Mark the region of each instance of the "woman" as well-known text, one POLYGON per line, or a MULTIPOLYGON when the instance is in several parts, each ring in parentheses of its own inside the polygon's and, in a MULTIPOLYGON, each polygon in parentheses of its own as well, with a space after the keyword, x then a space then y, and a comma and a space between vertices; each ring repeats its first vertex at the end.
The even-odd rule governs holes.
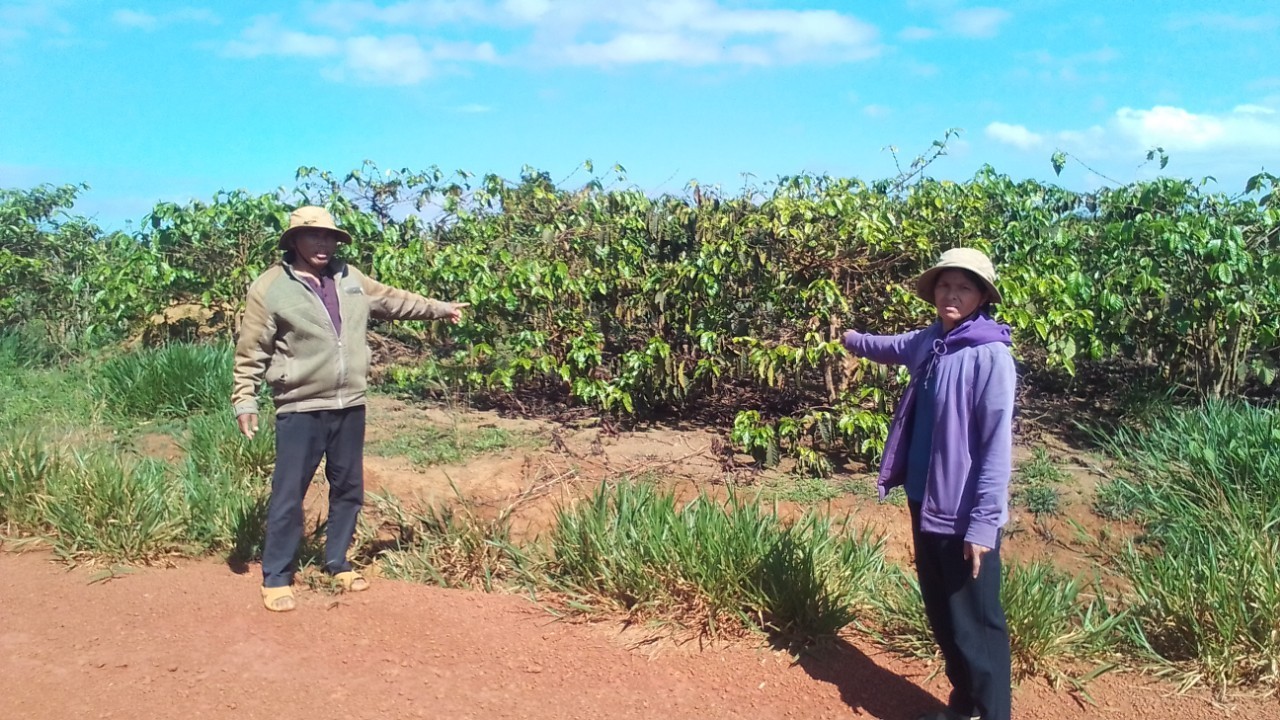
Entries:
POLYGON ((445 303, 383 285, 334 257, 338 243, 350 243, 350 236, 336 226, 326 209, 307 206, 291 212, 289 227, 278 240, 284 261, 263 273, 251 284, 236 349, 232 400, 241 433, 252 439, 258 428, 256 391, 264 380, 270 386, 276 408, 276 463, 272 481, 262 565, 263 573, 262 600, 268 611, 285 612, 297 607, 290 585, 297 568, 296 556, 303 533, 302 499, 323 456, 330 493, 324 567, 347 592, 368 590, 368 582, 351 568, 347 555, 363 500, 363 451, 365 427, 365 395, 371 354, 367 341, 368 318, 459 321, 466 303, 445 303))
POLYGON ((907 365, 912 378, 891 424, 878 482, 881 500, 892 487, 905 486, 912 522, 917 571, 926 613, 943 658, 952 690, 946 711, 924 716, 921 720, 1008 720, 1011 712, 1011 674, 1008 630, 1000 599, 1000 534, 1008 516, 1007 501, 1011 471, 1012 419, 1016 380, 1009 328, 990 319, 990 307, 1002 299, 995 285, 996 271, 986 254, 964 248, 946 251, 936 265, 917 278, 916 293, 936 308, 937 320, 927 328, 900 335, 876 336, 849 330, 842 339, 850 353, 879 363, 907 365))

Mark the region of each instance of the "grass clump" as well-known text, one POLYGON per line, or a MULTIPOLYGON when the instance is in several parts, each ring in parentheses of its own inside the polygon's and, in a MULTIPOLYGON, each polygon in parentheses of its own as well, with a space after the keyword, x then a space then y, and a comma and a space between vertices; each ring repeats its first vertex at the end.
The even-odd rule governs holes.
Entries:
POLYGON ((442 587, 493 590, 498 583, 528 578, 528 555, 511 541, 508 518, 505 513, 486 520, 472 507, 460 499, 458 504, 431 508, 424 511, 408 512, 394 497, 371 494, 368 499, 373 507, 372 516, 379 519, 379 527, 374 530, 364 528, 357 553, 366 561, 377 560, 384 575, 395 579, 437 585, 442 587))
POLYGON ((1034 515, 1057 515, 1061 505, 1060 485, 1069 479, 1068 475, 1058 467, 1044 448, 1036 448, 1032 458, 1020 464, 1013 478, 1013 501, 1027 508, 1034 515))
POLYGON ((48 451, 35 435, 29 434, 12 434, 0 443, 0 531, 5 535, 28 534, 38 529, 41 523, 41 515, 38 500, 48 483, 50 477, 59 472, 59 459, 48 451))
POLYGON ((107 360, 98 368, 93 384, 95 394, 113 411, 124 417, 138 420, 185 418, 202 412, 216 410, 228 405, 231 391, 233 348, 229 345, 170 344, 159 348, 139 350, 107 360))
MULTIPOLYGON (((1065 576, 1043 562, 1024 565, 1003 565, 1002 570, 1001 599, 1009 629, 1014 679, 1039 676, 1055 681, 1075 681, 1066 672, 1078 661, 1098 660, 1110 654, 1124 615, 1111 610, 1086 580, 1065 576)), ((885 579, 879 591, 877 621, 869 629, 872 636, 888 647, 915 657, 934 657, 937 653, 937 647, 927 620, 917 581, 914 576, 896 568, 885 579)))
POLYGON ((178 493, 172 468, 163 463, 151 460, 133 461, 107 453, 72 456, 59 462, 58 471, 49 475, 38 501, 43 525, 48 529, 55 552, 65 557, 90 557, 129 561, 149 561, 162 555, 179 552, 184 544, 178 493))
POLYGON ((498 428, 479 428, 473 431, 459 429, 445 430, 433 427, 429 427, 390 439, 373 443, 370 448, 371 452, 384 456, 402 456, 419 466, 426 467, 444 464, 455 464, 475 456, 502 451, 523 444, 526 440, 508 431, 498 428))
POLYGON ((145 563, 166 555, 198 555, 213 551, 229 551, 234 558, 249 559, 260 552, 271 464, 264 459, 272 442, 269 426, 252 442, 221 429, 233 426, 228 412, 223 416, 194 419, 183 442, 188 457, 180 464, 132 456, 98 442, 72 452, 34 434, 9 437, 0 451, 0 530, 6 535, 44 538, 62 557, 145 563))
POLYGON ((233 560, 244 561, 260 556, 265 530, 271 476, 275 459, 275 438, 273 416, 270 412, 260 417, 260 430, 251 441, 240 434, 232 411, 225 407, 218 412, 197 416, 189 421, 180 444, 186 455, 181 474, 186 540, 205 551, 227 551, 233 560))
POLYGON ((824 517, 811 513, 789 525, 776 514, 732 497, 723 504, 703 495, 680 506, 672 493, 645 484, 625 483, 603 485, 590 500, 560 511, 549 541, 548 575, 557 586, 578 596, 583 604, 622 607, 634 616, 670 620, 710 635, 752 627, 797 642, 835 633, 853 619, 857 608, 866 604, 873 576, 885 568, 881 543, 865 534, 850 538, 824 517))
POLYGON ((1129 510, 1147 533, 1140 543, 1130 545, 1117 559, 1117 569, 1132 585, 1133 601, 1130 639, 1138 650, 1184 684, 1206 683, 1221 692, 1236 685, 1258 685, 1280 689, 1280 452, 1280 417, 1275 410, 1239 403, 1213 402, 1192 410, 1166 408, 1148 419, 1143 427, 1122 429, 1102 440, 1127 474, 1104 489, 1109 507, 1129 510))

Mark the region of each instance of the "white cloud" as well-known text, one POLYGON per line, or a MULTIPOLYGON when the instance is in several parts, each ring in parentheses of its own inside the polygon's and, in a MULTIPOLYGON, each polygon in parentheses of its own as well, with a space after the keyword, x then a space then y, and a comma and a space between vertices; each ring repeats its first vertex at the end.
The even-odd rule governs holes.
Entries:
POLYGON ((566 31, 572 35, 602 34, 609 38, 603 41, 571 42, 559 48, 553 43, 544 43, 534 51, 552 61, 574 64, 614 64, 668 62, 695 65, 719 63, 753 65, 857 61, 875 56, 881 52, 876 28, 849 15, 827 10, 752 10, 727 8, 712 0, 647 0, 614 11, 612 4, 591 0, 555 6, 538 19, 542 32, 553 37, 566 31))
POLYGON ((892 111, 889 107, 878 104, 868 104, 861 109, 866 116, 873 118, 878 119, 884 118, 890 115, 892 111))
POLYGON ((24 2, 20 1, 0 5, 0 46, 28 38, 35 31, 47 31, 39 34, 52 33, 65 36, 71 34, 72 26, 60 16, 59 9, 67 3, 56 0, 28 0, 24 2))
MULTIPOLYGON (((1051 149, 1063 150, 1103 173, 1127 182, 1129 172, 1145 177, 1166 173, 1187 177, 1210 175, 1233 182, 1257 172, 1280 152, 1280 107, 1252 103, 1239 105, 1230 111, 1198 113, 1187 109, 1168 105, 1155 106, 1148 109, 1121 108, 1100 123, 1085 128, 1034 131, 1022 126, 992 123, 986 129, 987 138, 1025 150, 1042 150, 1046 153, 1051 149), (1145 162, 1147 152, 1157 147, 1161 147, 1171 160, 1168 168, 1162 170, 1157 163, 1145 162)), ((1098 180, 1082 177, 1086 183, 1097 187, 1098 180)))
POLYGON ((337 64, 324 67, 323 76, 335 81, 390 85, 410 85, 419 83, 435 74, 439 63, 462 62, 495 62, 498 54, 490 43, 441 42, 426 46, 415 36, 404 34, 381 36, 366 34, 346 38, 284 29, 278 16, 260 17, 235 40, 225 45, 222 51, 228 56, 246 58, 270 56, 337 60, 337 64))
POLYGON ((159 15, 146 12, 127 9, 119 9, 112 14, 111 19, 115 24, 128 28, 151 31, 167 25, 187 22, 194 23, 217 24, 221 21, 217 15, 208 9, 198 8, 179 8, 159 15))
POLYGON ((1273 150, 1280 149, 1280 117, 1273 112, 1258 112, 1260 108, 1247 106, 1243 112, 1239 108, 1224 114, 1197 114, 1181 108, 1168 106, 1157 106, 1147 110, 1121 108, 1112 120, 1112 127, 1123 136, 1137 142, 1142 147, 1160 146, 1170 153, 1242 149, 1273 150))
POLYGON ((226 43, 224 53, 232 57, 253 58, 268 56, 303 57, 322 58, 338 54, 342 48, 342 43, 334 37, 284 29, 276 15, 256 18, 251 25, 243 31, 239 39, 226 43))
POLYGON ((552 0, 503 0, 502 8, 516 18, 527 22, 536 21, 549 13, 552 8, 552 0))
POLYGON ((112 21, 119 25, 127 27, 149 30, 154 29, 158 24, 158 20, 155 16, 145 12, 136 11, 125 9, 121 9, 114 12, 112 16, 112 21))
POLYGON ((1044 141, 1044 137, 1029 130, 1024 126, 1007 124, 1002 122, 991 122, 985 129, 986 136, 996 141, 1016 147, 1022 150, 1029 150, 1041 146, 1044 141))
MULTIPOLYGON (((364 0, 342 0, 313 6, 307 16, 309 25, 342 35, 377 35, 380 29, 410 34, 431 45, 420 33, 467 25, 516 35, 515 46, 504 54, 553 65, 605 66, 660 63, 691 65, 729 64, 746 65, 796 64, 810 62, 855 62, 880 54, 879 30, 852 15, 832 10, 752 9, 737 0, 636 0, 621 4, 607 0, 403 0, 385 6, 364 0)), ((475 61, 497 60, 498 50, 488 43, 491 53, 475 61)))
POLYGON ((945 3, 931 9, 940 15, 938 22, 940 28, 913 26, 906 27, 898 33, 898 37, 905 41, 924 41, 946 36, 976 39, 987 39, 996 37, 999 33, 1001 26, 1012 18, 1012 14, 1003 9, 987 7, 979 7, 955 10, 950 7, 950 3, 945 3))
POLYGON ((1109 47, 1063 56, 1056 56, 1048 51, 1042 50, 1028 55, 1042 70, 1036 71, 1028 63, 1016 68, 1015 74, 1024 77, 1035 77, 1041 82, 1048 83, 1059 81, 1072 83, 1097 81, 1101 77, 1105 77, 1104 67, 1118 60, 1121 56, 1119 52, 1109 47))
POLYGON ((674 62, 686 64, 705 64, 720 61, 724 51, 697 43, 675 33, 624 33, 602 43, 589 43, 574 45, 564 48, 563 56, 570 64, 587 65, 605 65, 656 62, 674 62))
POLYGON ((482 104, 473 104, 475 103, 458 106, 452 109, 455 113, 470 114, 483 114, 492 112, 493 108, 490 106, 482 104))
POLYGON ((1280 29, 1280 14, 1267 14, 1252 16, 1238 15, 1226 13, 1209 13, 1180 14, 1171 16, 1165 26, 1172 31, 1192 30, 1192 31, 1215 30, 1235 33, 1272 32, 1280 29))
POLYGON ((974 38, 991 38, 997 36, 1002 25, 1013 17, 1009 12, 999 8, 977 7, 953 12, 945 23, 950 32, 961 37, 974 38))
POLYGON ((936 29, 914 26, 906 28, 899 32, 898 37, 905 41, 915 41, 926 40, 934 38, 938 33, 936 29))
POLYGON ((397 35, 382 38, 366 35, 348 39, 345 44, 344 69, 353 74, 356 79, 378 84, 407 85, 418 83, 432 74, 433 66, 428 54, 413 36, 397 35))
POLYGON ((438 61, 451 61, 485 63, 492 63, 499 61, 499 56, 493 45, 488 42, 477 43, 459 42, 437 42, 431 48, 431 57, 438 61))

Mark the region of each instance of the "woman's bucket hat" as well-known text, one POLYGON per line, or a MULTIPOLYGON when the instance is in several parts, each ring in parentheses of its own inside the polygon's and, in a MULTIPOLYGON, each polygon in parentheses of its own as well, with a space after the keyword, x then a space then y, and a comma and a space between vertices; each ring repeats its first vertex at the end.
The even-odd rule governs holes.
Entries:
POLYGON ((996 284, 996 270, 990 258, 979 250, 968 248, 954 248, 944 252, 936 264, 918 277, 916 284, 916 294, 930 304, 934 304, 934 291, 938 275, 946 270, 953 269, 967 270, 977 276, 985 285, 992 303, 999 303, 1002 299, 996 284))

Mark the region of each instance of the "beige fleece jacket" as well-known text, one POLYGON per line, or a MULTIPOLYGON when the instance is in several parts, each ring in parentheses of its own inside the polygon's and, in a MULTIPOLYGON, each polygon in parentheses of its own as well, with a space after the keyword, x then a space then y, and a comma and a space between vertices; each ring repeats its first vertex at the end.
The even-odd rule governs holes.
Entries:
POLYGON ((367 339, 368 319, 429 320, 448 316, 451 305, 381 284, 349 265, 338 263, 334 273, 342 330, 339 336, 318 294, 284 262, 268 269, 251 284, 236 347, 232 401, 237 415, 258 413, 257 390, 264 380, 270 387, 278 413, 301 412, 352 407, 364 404, 371 354, 367 339))

